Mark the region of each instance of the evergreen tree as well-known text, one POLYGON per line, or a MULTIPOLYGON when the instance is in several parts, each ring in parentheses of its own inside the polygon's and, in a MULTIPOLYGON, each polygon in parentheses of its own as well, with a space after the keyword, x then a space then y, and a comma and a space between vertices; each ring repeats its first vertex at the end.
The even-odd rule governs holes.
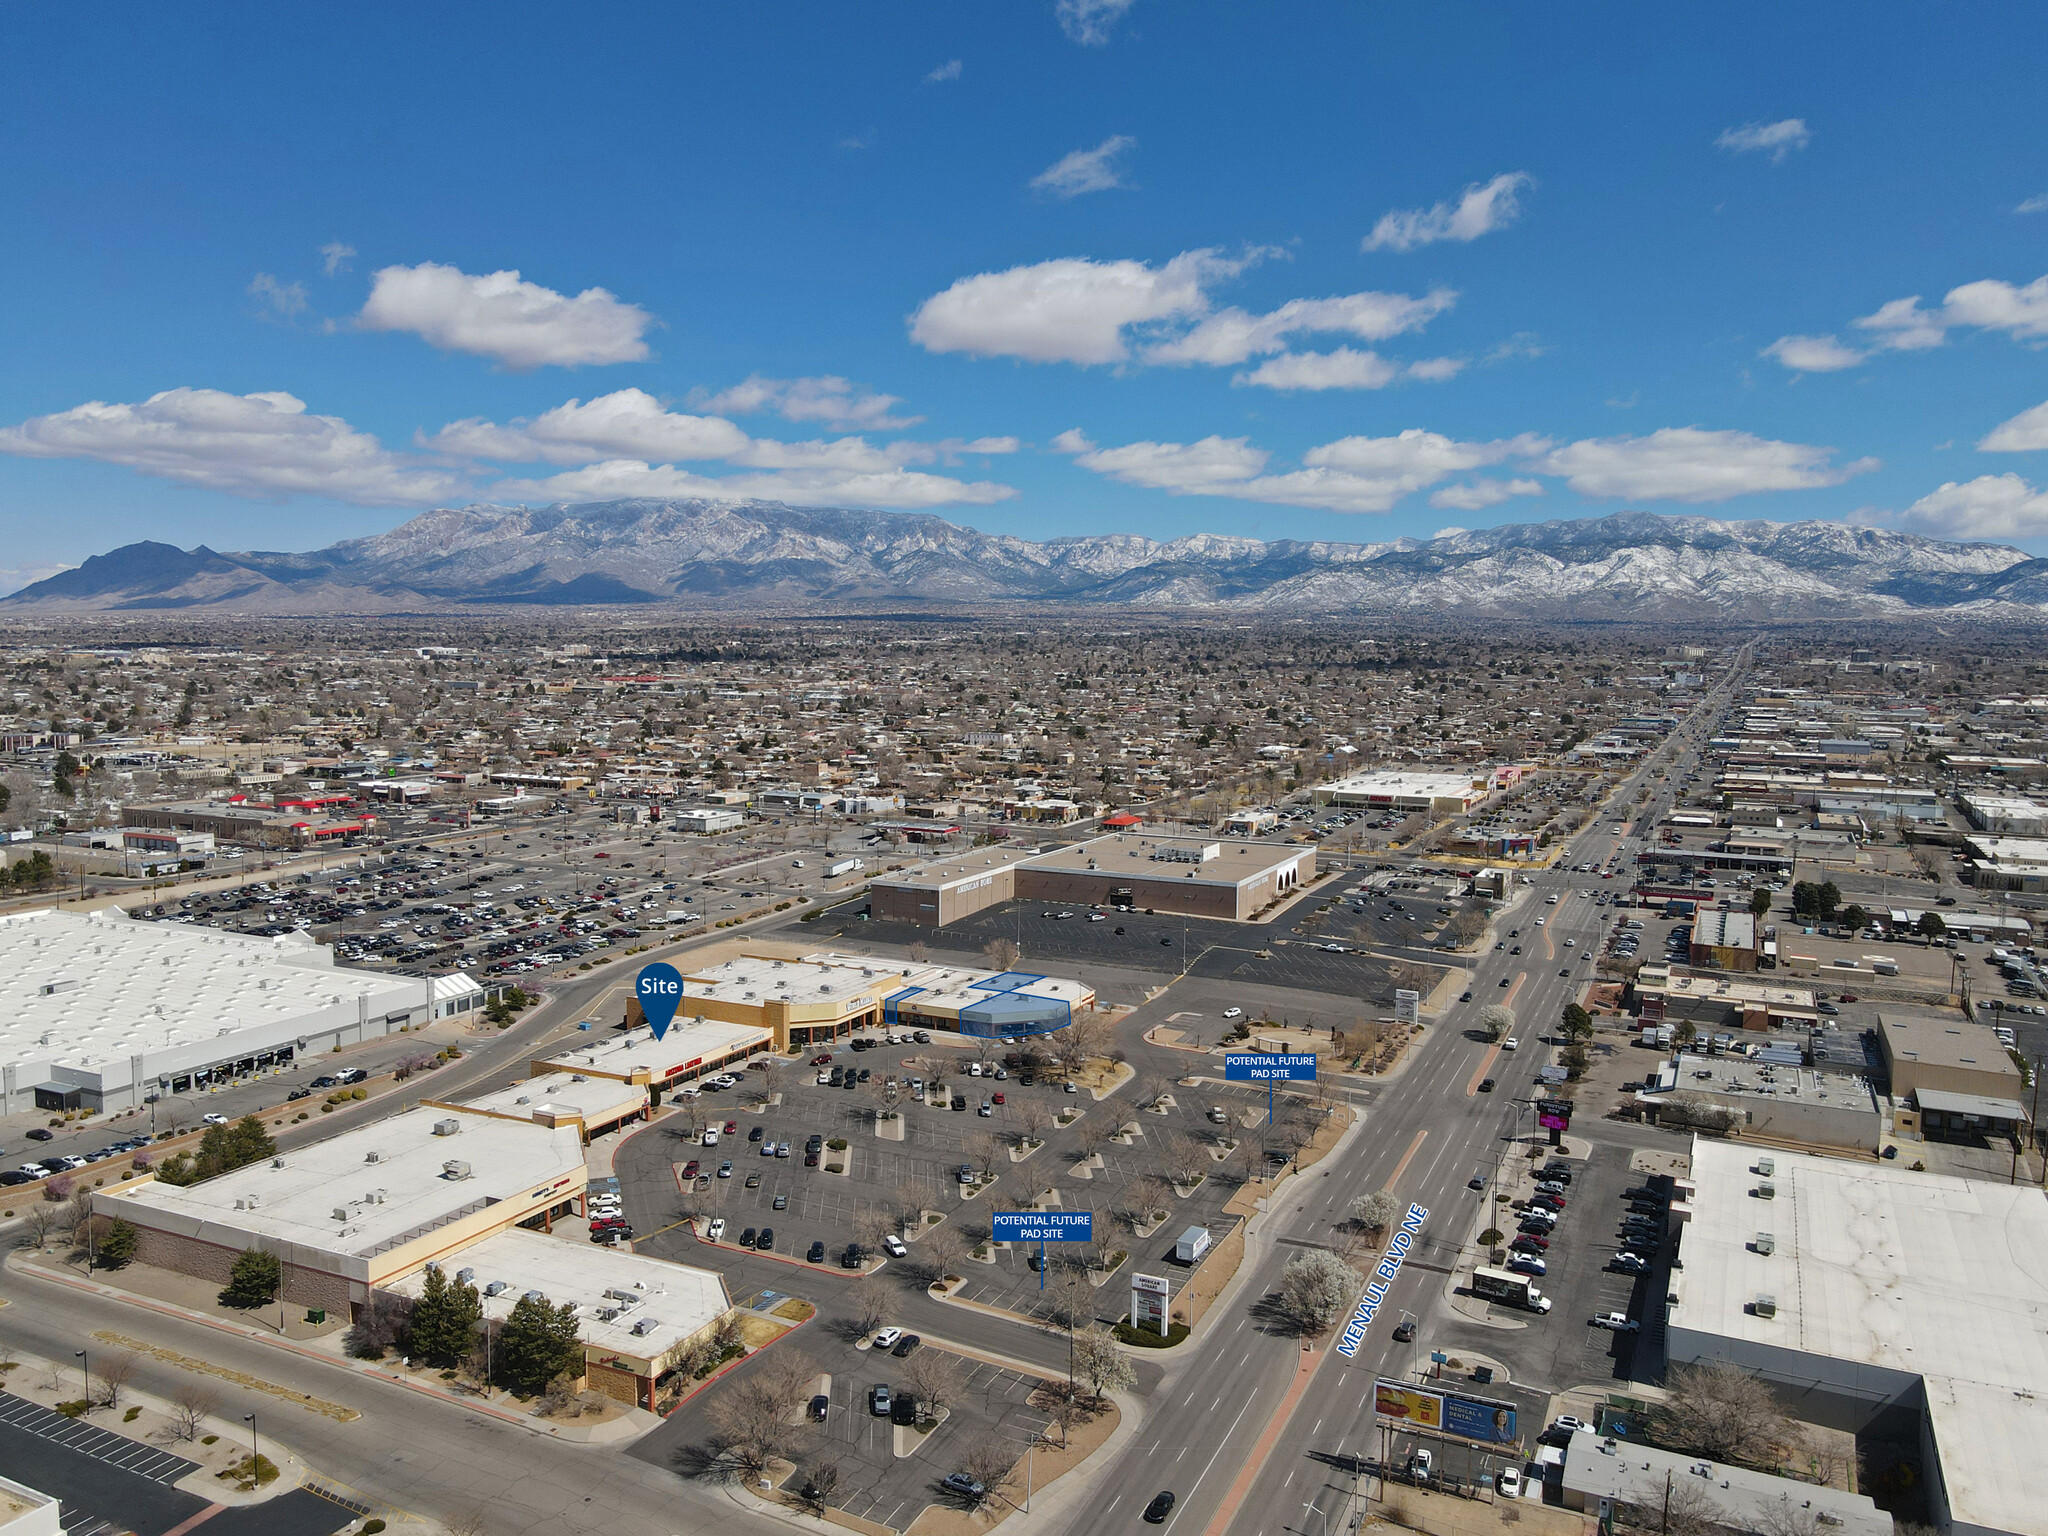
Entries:
POLYGON ((521 1297, 498 1333, 496 1366, 499 1377, 516 1392, 535 1395, 557 1377, 564 1374, 580 1375, 583 1356, 576 1320, 571 1306, 553 1307, 543 1297, 521 1297))
POLYGON ((469 1353, 476 1343, 476 1326, 483 1316, 480 1296, 474 1285, 450 1283, 439 1266, 430 1266, 426 1272, 421 1293, 413 1305, 410 1329, 410 1351, 414 1357, 439 1365, 453 1364, 469 1353))
POLYGON ((229 1285, 220 1292, 218 1299, 223 1306, 251 1308, 262 1306, 276 1299, 281 1285, 281 1262, 275 1255, 253 1248, 243 1251, 236 1259, 232 1268, 229 1285))
POLYGON ((138 1230, 126 1220, 115 1219, 97 1244, 97 1259, 104 1268, 119 1269, 131 1261, 136 1251, 138 1240, 138 1230))

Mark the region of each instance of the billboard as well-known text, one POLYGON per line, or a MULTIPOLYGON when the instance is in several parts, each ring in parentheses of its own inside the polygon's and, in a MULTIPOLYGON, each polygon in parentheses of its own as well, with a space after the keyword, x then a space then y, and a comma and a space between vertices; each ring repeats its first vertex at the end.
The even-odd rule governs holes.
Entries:
POLYGON ((1447 1433, 1484 1443, 1511 1444, 1516 1440, 1516 1409, 1510 1404, 1457 1395, 1449 1395, 1444 1399, 1442 1427, 1447 1433))
POLYGON ((1226 1053, 1226 1081, 1259 1082, 1312 1081, 1316 1079, 1316 1056, 1312 1053, 1226 1053))
POLYGON ((1419 992, 1411 989, 1396 989, 1394 993, 1395 1016, 1396 1022, 1413 1025, 1419 1024, 1419 992))
POLYGON ((1444 1400, 1439 1394, 1419 1390, 1394 1381, 1380 1379, 1375 1381, 1375 1412, 1380 1417, 1431 1429, 1442 1429, 1444 1400))
POLYGON ((1542 1100, 1536 1105, 1537 1123, 1543 1130, 1565 1130, 1569 1128, 1573 1104, 1568 1100, 1542 1100))
POLYGON ((1092 1239, 1092 1211, 1065 1212, 994 1212, 991 1217, 992 1238, 999 1241, 1086 1242, 1092 1239))
POLYGON ((1134 1273, 1131 1278, 1131 1323, 1134 1328, 1150 1328, 1162 1335, 1169 1334, 1168 1307, 1169 1281, 1164 1277, 1134 1273))

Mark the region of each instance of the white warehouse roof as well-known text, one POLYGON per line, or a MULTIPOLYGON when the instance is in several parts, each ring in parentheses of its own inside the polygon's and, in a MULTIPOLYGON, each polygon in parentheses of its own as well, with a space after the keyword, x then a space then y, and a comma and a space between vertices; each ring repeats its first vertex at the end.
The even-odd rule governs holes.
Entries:
POLYGON ((1682 1249, 1685 1268, 1673 1280, 1682 1300, 1667 1314, 1673 1359, 1713 1356, 1824 1379, 1837 1374, 1883 1393, 1903 1379, 1920 1377, 1951 1516, 1958 1526, 2048 1536, 2048 1389, 2048 1200, 2038 1188, 1912 1172, 1895 1164, 1839 1160, 1695 1138, 1692 1151, 1693 1198, 1682 1249), (1773 1252, 1757 1253, 1759 1231, 1771 1233, 1773 1252), (1755 1171, 1759 1155, 1773 1159, 1768 1180, 1755 1171), (1758 1297, 1772 1297, 1776 1315, 1759 1315, 1758 1297), (1768 1201, 1752 1193, 1767 1181, 1774 1190, 1768 1201), (1842 1362, 1850 1369, 1829 1371, 1819 1361, 1842 1362))
POLYGON ((191 925, 134 921, 112 910, 85 914, 39 909, 0 917, 0 1065, 43 1074, 8 1086, 23 1091, 58 1067, 96 1076, 109 1085, 128 1085, 132 1058, 143 1057, 145 1075, 207 1065, 250 1051, 294 1043, 298 1036, 398 1010, 426 1007, 426 981, 334 968, 330 951, 299 934, 266 939, 191 925))

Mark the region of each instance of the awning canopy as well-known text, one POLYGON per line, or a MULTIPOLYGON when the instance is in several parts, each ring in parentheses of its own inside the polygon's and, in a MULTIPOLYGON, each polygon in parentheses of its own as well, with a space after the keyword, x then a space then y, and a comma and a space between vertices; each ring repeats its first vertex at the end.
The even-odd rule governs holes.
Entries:
POLYGON ((2020 1123, 2028 1120, 2027 1110, 2018 1101, 1984 1097, 1931 1089, 1915 1089, 1913 1095, 1921 1110, 1949 1114, 1973 1115, 1982 1119, 2020 1123))

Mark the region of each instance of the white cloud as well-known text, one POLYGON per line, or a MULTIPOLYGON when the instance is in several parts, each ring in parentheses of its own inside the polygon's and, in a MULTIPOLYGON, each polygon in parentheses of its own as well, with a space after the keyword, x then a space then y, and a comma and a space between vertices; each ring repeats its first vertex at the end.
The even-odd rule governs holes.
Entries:
POLYGON ((512 462, 589 463, 592 459, 635 457, 674 460, 725 460, 744 454, 756 445, 744 431, 720 417, 688 415, 666 411, 654 397, 634 387, 584 402, 573 399, 538 416, 501 426, 476 418, 450 423, 432 437, 417 438, 420 447, 460 456, 512 462))
POLYGON ((1512 222, 1520 214, 1518 192, 1534 185, 1534 178, 1523 172, 1500 174, 1487 183, 1469 185, 1456 202, 1440 202, 1427 209, 1394 210, 1383 215, 1362 243, 1364 251, 1387 249, 1404 252, 1426 244, 1447 240, 1468 242, 1512 222))
POLYGON ((1061 28, 1070 41, 1086 46, 1103 46, 1109 41, 1110 29, 1134 4, 1136 0, 1057 0, 1055 14, 1061 28))
POLYGON ((210 389, 181 387, 159 393, 139 404, 92 402, 0 430, 0 452, 35 458, 92 459, 206 489, 259 498, 312 495, 368 506, 430 504, 467 494, 459 479, 441 468, 409 461, 382 448, 375 437, 355 430, 339 417, 309 415, 302 401, 282 391, 237 395, 210 389))
POLYGON ((2015 207, 2015 213, 2024 215, 2048 211, 2048 193, 2043 193, 2024 200, 2015 207))
POLYGON ((912 507, 998 501, 1017 494, 1008 486, 908 471, 910 463, 956 463, 962 454, 993 455, 1015 452, 1020 444, 1013 436, 875 445, 862 436, 795 442, 753 438, 723 417, 672 412, 641 389, 624 389, 588 402, 572 400, 541 415, 501 425, 477 418, 451 423, 432 436, 419 435, 419 447, 446 454, 511 464, 548 463, 576 466, 548 478, 507 480, 491 489, 495 496, 533 500, 607 499, 635 495, 680 495, 777 499, 805 505, 843 504, 912 507), (689 462, 720 462, 760 473, 714 476, 676 467, 689 462))
POLYGON ((1420 328, 1456 303, 1456 291, 1439 287, 1420 297, 1371 291, 1322 299, 1295 299, 1266 314, 1255 315, 1233 306, 1209 315, 1183 335, 1146 348, 1145 360, 1156 363, 1199 363, 1224 367, 1285 350, 1287 336, 1321 333, 1344 333, 1366 341, 1383 340, 1420 328))
POLYGON ((1118 160, 1128 150, 1135 147, 1136 139, 1125 135, 1112 135, 1093 148, 1072 151, 1031 180, 1032 189, 1064 199, 1126 186, 1118 160))
POLYGON ((1748 432, 1664 427, 1646 436, 1587 439, 1556 449, 1532 466, 1542 473, 1564 476, 1572 489, 1588 497, 1711 503, 1748 493, 1830 487, 1879 466, 1869 457, 1839 467, 1832 462, 1834 449, 1758 438, 1748 432))
POLYGON ((895 414, 894 408, 902 404, 901 397, 874 392, 836 375, 781 380, 756 374, 722 392, 694 398, 692 402, 711 412, 746 414, 772 409, 792 422, 818 422, 834 429, 899 430, 923 421, 921 416, 895 414))
POLYGON ((304 284, 297 282, 285 283, 268 273, 259 272, 251 281, 246 291, 249 297, 257 303, 260 318, 282 322, 292 320, 307 309, 309 301, 304 284))
POLYGON ((1034 362, 1115 363, 1130 356, 1125 328, 1202 315, 1209 309, 1204 285, 1238 273, 1247 262, 1226 260, 1210 249, 1183 253, 1157 268, 1136 260, 1100 262, 1083 258, 1063 258, 960 279, 921 305, 909 322, 911 338, 932 353, 963 352, 985 356, 1011 356, 1034 362))
POLYGON ((1341 346, 1328 353, 1283 352, 1250 371, 1235 375, 1232 383, 1284 390, 1379 389, 1401 376, 1401 368, 1370 350, 1361 351, 1341 346))
POLYGON ((355 248, 337 239, 326 243, 320 247, 323 275, 332 277, 348 269, 351 261, 358 253, 355 248))
POLYGON ((538 502, 605 500, 641 496, 771 500, 808 506, 873 506, 914 509, 963 504, 990 504, 1016 496, 1014 488, 990 482, 964 482, 943 476, 901 469, 857 470, 818 468, 713 477, 663 464, 613 459, 541 479, 505 481, 489 489, 495 499, 538 502))
POLYGON ((75 567, 59 563, 35 563, 10 567, 0 567, 0 596, 8 595, 23 588, 75 567))
POLYGON ((1976 539, 2031 538, 2048 535, 2048 491, 2037 490, 2018 475, 2009 472, 1998 476, 1985 475, 1963 483, 1949 482, 1909 506, 1899 520, 1918 531, 1943 537, 1976 539))
POLYGON ((1468 365, 1465 359, 1446 357, 1420 360, 1409 365, 1405 371, 1408 376, 1431 382, 1442 382, 1453 378, 1468 365))
POLYGON ((649 354, 643 335, 653 321, 644 308, 621 301, 603 288, 589 288, 572 298, 522 279, 516 269, 475 276, 453 267, 429 262, 410 267, 390 266, 375 272, 372 291, 356 323, 366 330, 414 332, 439 348, 491 357, 514 369, 639 361, 649 354))
POLYGON ((963 75, 963 61, 956 57, 936 67, 925 76, 926 83, 940 83, 958 80, 963 75))
POLYGON ((1815 336, 1789 335, 1780 338, 1758 355, 1774 358, 1787 368, 1796 372, 1817 373, 1838 371, 1858 366, 1867 360, 1867 355, 1844 345, 1833 335, 1815 336))
POLYGON ((1320 510, 1361 513, 1384 513, 1409 494, 1473 468, 1547 450, 1550 445, 1540 438, 1526 437, 1494 443, 1461 443, 1432 432, 1411 429, 1389 438, 1350 437, 1317 447, 1303 455, 1303 468, 1282 474, 1264 474, 1270 456, 1243 438, 1210 437, 1191 444, 1140 442, 1117 448, 1098 448, 1077 430, 1061 434, 1052 446, 1075 455, 1078 464, 1119 481, 1180 495, 1213 495, 1320 510))
POLYGON ((1999 332, 2023 341, 2048 340, 2048 275, 2022 286, 1994 279, 1971 282, 1950 290, 1939 309, 1923 309, 1919 294, 1888 302, 1871 315, 1855 320, 1855 326, 1874 333, 1878 345, 1893 350, 1924 350, 1944 345, 1949 330, 1964 327, 1999 332))
MULTIPOLYGON (((1544 487, 1534 479, 1519 478, 1510 480, 1484 479, 1441 487, 1429 497, 1429 505, 1439 509, 1467 511, 1481 510, 1515 497, 1543 495, 1544 487)), ((1436 537, 1466 530, 1441 530, 1436 537)))
POLYGON ((1752 123, 1724 130, 1715 140, 1716 146, 1734 152, 1769 152, 1774 163, 1782 161, 1791 150, 1806 148, 1812 135, 1804 119, 1793 118, 1771 123, 1752 123))
POLYGON ((2011 452, 2048 450, 2048 401, 2017 414, 1997 427, 1976 445, 1980 451, 2011 452))
POLYGON ((1452 538, 1471 531, 1463 526, 1451 525, 1436 530, 1431 536, 1431 540, 1438 540, 1452 538))

